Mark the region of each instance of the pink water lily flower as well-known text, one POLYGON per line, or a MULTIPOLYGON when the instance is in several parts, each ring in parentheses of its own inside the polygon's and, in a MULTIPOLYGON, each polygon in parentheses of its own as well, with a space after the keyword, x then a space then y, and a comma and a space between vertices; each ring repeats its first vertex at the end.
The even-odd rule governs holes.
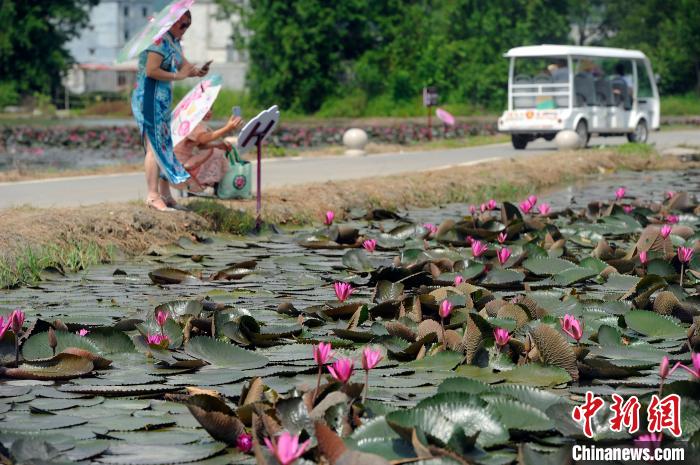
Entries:
POLYGON ((148 333, 146 338, 149 345, 159 346, 163 348, 167 348, 170 343, 168 336, 161 334, 152 334, 148 333))
POLYGON ((83 328, 76 332, 76 334, 77 334, 82 337, 88 336, 86 335, 90 333, 88 332, 91 332, 84 328, 83 328))
POLYGON ((527 199, 530 204, 534 207, 537 203, 538 201, 538 197, 534 195, 530 195, 527 199))
POLYGON ((519 205, 520 208, 523 213, 528 214, 532 209, 534 205, 528 200, 523 200, 519 205))
POLYGON ((457 286, 463 283, 464 282, 464 278, 460 275, 457 275, 454 279, 454 286, 457 286))
POLYGON ((689 247, 684 247, 682 246, 678 248, 677 253, 679 260, 681 263, 680 282, 680 286, 683 286, 683 281, 685 264, 689 263, 693 259, 694 249, 689 247))
POLYGON ((236 443, 237 447, 241 452, 246 453, 250 452, 253 446, 252 441, 252 435, 245 433, 241 433, 237 438, 236 443))
POLYGON ((315 400, 318 394, 320 386, 322 371, 323 367, 329 362, 332 355, 332 347, 331 343, 326 343, 322 342, 313 347, 313 357, 318 366, 317 381, 312 400, 312 405, 315 400))
POLYGON ((665 239, 669 237, 671 233, 672 229, 672 228, 670 225, 666 224, 664 225, 663 225, 660 232, 663 238, 665 239))
POLYGON ((542 215, 547 215, 551 212, 551 208, 549 204, 545 202, 541 204, 540 204, 538 208, 539 213, 542 215))
POLYGON ((504 231, 504 232, 499 233, 497 237, 497 240, 499 244, 503 244, 507 239, 507 232, 504 231))
POLYGON ((299 443, 299 435, 293 435, 286 431, 275 439, 264 438, 264 441, 267 447, 277 459, 280 465, 290 465, 303 455, 310 444, 311 440, 310 439, 300 444, 299 443))
POLYGON ((510 339, 510 335, 507 329, 500 328, 494 328, 493 333, 496 345, 500 348, 504 347, 508 343, 510 339))
POLYGON ((639 259, 641 264, 644 265, 648 263, 648 253, 647 251, 643 251, 639 253, 639 259))
POLYGON ((354 365, 354 360, 345 358, 347 359, 343 359, 337 360, 331 365, 327 367, 330 374, 337 380, 343 383, 347 383, 351 377, 353 373, 354 365))
POLYGON ((493 210, 497 207, 497 203, 495 199, 490 199, 487 203, 487 207, 489 210, 493 210))
POLYGON ((665 380, 668 376, 670 372, 670 365, 668 356, 664 356, 660 364, 659 369, 659 375, 662 380, 665 380))
POLYGON ((683 263, 687 263, 691 261, 693 257, 694 251, 693 249, 689 247, 684 247, 682 246, 678 248, 677 253, 679 260, 683 263))
POLYGON ((165 310, 158 310, 156 313, 156 321, 159 327, 163 328, 169 316, 169 312, 165 310))
POLYGON ((671 371, 672 373, 677 368, 681 368, 687 371, 696 378, 700 380, 700 353, 691 353, 691 360, 693 367, 693 369, 678 362, 671 371))
POLYGON ((666 194, 665 193, 667 199, 670 199, 674 197, 676 193, 675 191, 667 191, 666 194))
POLYGON ((620 200, 624 197, 626 193, 626 189, 623 187, 619 187, 615 192, 616 200, 620 200))
POLYGON ((370 253, 372 253, 376 250, 377 241, 373 239, 366 239, 362 244, 363 248, 370 253))
POLYGON ((637 437, 634 441, 636 445, 641 446, 648 444, 652 450, 659 448, 663 439, 662 433, 658 433, 650 433, 641 435, 637 437))
POLYGON ((630 214, 634 209, 631 205, 625 205, 621 208, 623 208, 623 210, 626 214, 630 214))
POLYGON ((333 211, 328 211, 325 213, 324 224, 328 226, 332 225, 334 220, 335 214, 333 211))
POLYGON ((572 315, 566 314, 564 318, 559 320, 563 331, 578 342, 582 338, 583 332, 583 328, 581 322, 576 318, 572 315))
POLYGON ((367 371, 371 370, 377 366, 377 365, 383 358, 381 351, 373 349, 370 347, 364 347, 362 355, 362 365, 364 370, 367 371))
POLYGON ((25 318, 25 313, 19 309, 15 309, 10 315, 8 319, 7 325, 11 328, 14 334, 17 335, 22 329, 25 318))
POLYGON ((477 207, 474 205, 470 205, 469 210, 471 215, 473 216, 475 215, 477 211, 477 207))
POLYGON ((0 314, 0 339, 1 341, 5 333, 9 327, 9 319, 7 323, 4 321, 4 317, 0 314))
POLYGON ((498 253, 497 254, 498 260, 502 267, 503 266, 504 266, 506 262, 507 262, 511 255, 511 251, 506 247, 503 248, 496 252, 498 253))
POLYGON ((668 224, 675 224, 679 223, 679 217, 676 215, 667 215, 665 219, 668 224))
POLYGON ((480 210, 482 214, 488 210, 487 204, 486 203, 482 203, 480 206, 480 210))
POLYGON ((439 310, 439 314, 441 318, 448 318, 451 313, 453 309, 453 304, 448 300, 443 300, 440 305, 439 310))
POLYGON ((429 234, 427 235, 431 236, 436 234, 438 230, 438 229, 434 224, 430 223, 425 223, 424 222, 423 227, 428 230, 429 234))
POLYGON ((475 258, 477 258, 481 256, 488 250, 488 246, 484 243, 478 240, 474 240, 471 245, 471 247, 472 253, 475 258))
POLYGON ((369 371, 378 365, 378 364, 383 358, 381 351, 373 349, 369 347, 365 347, 363 351, 362 360, 362 365, 365 372, 365 383, 362 400, 363 404, 366 402, 367 395, 369 388, 369 371))
POLYGON ((335 282, 334 285, 334 290, 337 297, 340 302, 345 302, 349 297, 352 294, 353 290, 352 286, 348 283, 342 282, 335 282))
POLYGON ((313 357, 318 366, 325 365, 329 361, 332 355, 332 344, 330 343, 321 342, 313 348, 313 357))

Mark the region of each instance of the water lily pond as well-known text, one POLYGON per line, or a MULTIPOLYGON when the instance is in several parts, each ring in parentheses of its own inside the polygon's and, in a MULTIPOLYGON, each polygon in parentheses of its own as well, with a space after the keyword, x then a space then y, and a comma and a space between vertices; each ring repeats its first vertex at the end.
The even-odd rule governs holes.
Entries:
MULTIPOLYGON (((366 464, 408 463, 559 464, 570 459, 572 445, 587 439, 571 414, 589 390, 607 403, 592 419, 591 440, 626 445, 648 430, 647 409, 655 395, 679 394, 681 439, 700 447, 700 358, 692 358, 700 349, 700 257, 693 255, 699 235, 697 189, 700 172, 683 173, 629 173, 522 202, 475 205, 455 205, 407 212, 355 211, 313 229, 245 237, 207 237, 153 249, 149 255, 67 275, 50 269, 36 287, 0 291, 0 315, 19 307, 27 314, 21 329, 8 327, 0 342, 0 454, 21 463, 198 464, 260 463, 274 465, 299 456, 295 463, 366 464), (610 424, 612 393, 641 402, 639 432, 615 431, 610 424), (326 366, 319 381, 314 349, 320 342, 332 344, 331 362, 352 358, 355 370, 348 381, 331 378, 326 366), (364 372, 363 348, 381 352, 381 362, 364 372), (301 436, 296 449, 280 438, 283 432, 301 436), (336 283, 348 283, 353 291, 336 293, 336 283), (267 444, 288 450, 274 454, 267 444)), ((672 432, 663 430, 663 441, 671 441, 672 432)))

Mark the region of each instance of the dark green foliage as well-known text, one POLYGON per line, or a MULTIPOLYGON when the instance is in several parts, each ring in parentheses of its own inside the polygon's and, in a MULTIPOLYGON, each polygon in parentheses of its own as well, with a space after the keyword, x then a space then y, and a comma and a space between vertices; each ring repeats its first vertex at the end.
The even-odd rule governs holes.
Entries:
MULTIPOLYGON (((420 114, 420 90, 427 85, 436 85, 439 91, 441 103, 500 110, 505 103, 508 62, 501 55, 513 46, 549 43, 570 43, 640 48, 649 55, 656 71, 662 75, 661 92, 687 92, 696 88, 700 74, 700 10, 698 0, 663 2, 659 0, 589 0, 582 2, 555 0, 351 0, 333 3, 314 0, 275 1, 271 0, 250 0, 248 9, 242 10, 245 25, 252 33, 247 41, 237 41, 249 49, 251 64, 248 81, 253 99, 260 104, 278 103, 285 109, 303 113, 320 111, 322 116, 360 116, 368 114, 420 114)), ((218 0, 224 11, 231 11, 233 4, 230 0, 218 0)))
POLYGON ((50 1, 22 0, 1 0, 0 5, 0 89, 13 89, 21 94, 29 94, 35 92, 48 93, 60 85, 61 75, 69 65, 72 59, 65 48, 67 42, 78 35, 81 28, 87 25, 89 8, 97 4, 99 0, 54 0, 50 1))
POLYGON ((614 26, 617 34, 608 41, 611 45, 642 49, 650 58, 656 71, 661 77, 659 84, 661 93, 681 93, 693 90, 700 91, 700 15, 700 2, 696 0, 681 0, 670 2, 659 0, 646 0, 639 2, 628 0, 617 0, 608 6, 610 16, 615 18, 614 26))

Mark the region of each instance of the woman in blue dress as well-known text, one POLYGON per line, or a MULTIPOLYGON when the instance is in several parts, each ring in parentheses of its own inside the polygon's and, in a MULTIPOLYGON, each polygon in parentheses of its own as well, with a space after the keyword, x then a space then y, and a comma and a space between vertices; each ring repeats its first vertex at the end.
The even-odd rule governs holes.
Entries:
POLYGON ((179 188, 190 176, 174 155, 170 130, 171 120, 172 82, 194 77, 203 77, 209 72, 206 66, 199 69, 187 61, 183 55, 180 40, 191 24, 191 13, 188 11, 176 22, 164 36, 140 54, 136 88, 132 95, 132 110, 140 131, 146 155, 145 160, 145 168, 147 188, 147 205, 159 211, 166 211, 177 205, 170 192, 170 184, 179 188))

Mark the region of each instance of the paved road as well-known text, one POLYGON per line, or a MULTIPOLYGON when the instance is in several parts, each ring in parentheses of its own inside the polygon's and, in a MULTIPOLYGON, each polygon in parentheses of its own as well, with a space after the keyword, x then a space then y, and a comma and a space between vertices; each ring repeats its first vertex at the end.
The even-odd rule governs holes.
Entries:
MULTIPOLYGON (((289 186, 303 183, 353 179, 448 168, 454 166, 462 166, 500 159, 535 155, 555 151, 554 145, 540 140, 530 144, 526 151, 516 151, 508 144, 497 144, 477 147, 419 152, 393 153, 355 157, 340 156, 272 159, 263 161, 263 193, 265 188, 289 186)), ((107 202, 122 202, 145 198, 145 186, 143 173, 124 174, 67 178, 9 183, 0 183, 0 208, 28 204, 39 207, 62 206, 74 206, 107 202)), ((667 131, 651 134, 650 139, 660 150, 684 144, 700 146, 700 130, 687 131, 667 131)), ((591 145, 612 145, 627 142, 621 137, 591 139, 591 145)))

